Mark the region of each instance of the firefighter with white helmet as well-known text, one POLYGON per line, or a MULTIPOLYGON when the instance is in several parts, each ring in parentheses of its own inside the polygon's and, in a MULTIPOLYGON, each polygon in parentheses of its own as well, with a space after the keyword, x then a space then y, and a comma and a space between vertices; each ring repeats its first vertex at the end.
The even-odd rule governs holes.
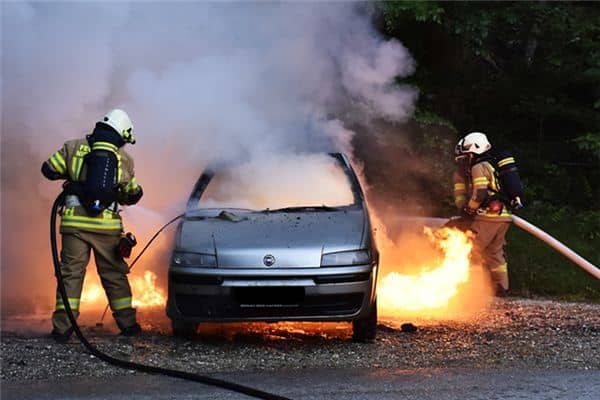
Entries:
MULTIPOLYGON (((127 278, 128 266, 117 250, 122 244, 124 238, 122 221, 118 209, 118 205, 132 205, 138 202, 143 194, 142 188, 135 180, 133 159, 123 148, 126 143, 135 144, 132 122, 126 112, 115 108, 97 122, 92 134, 80 139, 69 140, 42 165, 42 175, 51 180, 67 180, 65 202, 61 217, 60 231, 62 236, 61 269, 70 307, 77 318, 79 311, 79 305, 85 272, 92 249, 101 280, 118 326, 124 335, 136 335, 142 330, 136 320, 136 312, 132 305, 132 292, 127 278)), ((59 342, 67 342, 73 330, 67 316, 62 298, 57 290, 56 305, 52 318, 53 328, 51 335, 59 342)))
POLYGON ((460 139, 455 148, 455 159, 457 163, 457 169, 453 175, 455 205, 460 210, 463 217, 469 221, 469 229, 475 233, 474 246, 476 252, 489 270, 496 289, 497 295, 501 296, 505 294, 509 287, 507 264, 504 255, 505 236, 512 220, 508 208, 499 200, 497 195, 500 191, 500 186, 490 150, 492 146, 484 133, 478 132, 472 132, 460 139))

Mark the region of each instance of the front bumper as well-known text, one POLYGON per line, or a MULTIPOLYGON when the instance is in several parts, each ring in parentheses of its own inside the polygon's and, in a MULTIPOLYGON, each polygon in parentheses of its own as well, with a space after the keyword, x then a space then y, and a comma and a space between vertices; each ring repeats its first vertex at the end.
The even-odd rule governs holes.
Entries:
POLYGON ((196 268, 171 266, 169 272, 167 314, 171 319, 197 322, 208 321, 279 321, 283 320, 320 321, 331 321, 352 320, 366 315, 372 307, 375 297, 378 268, 375 264, 346 267, 284 269, 236 269, 196 268))

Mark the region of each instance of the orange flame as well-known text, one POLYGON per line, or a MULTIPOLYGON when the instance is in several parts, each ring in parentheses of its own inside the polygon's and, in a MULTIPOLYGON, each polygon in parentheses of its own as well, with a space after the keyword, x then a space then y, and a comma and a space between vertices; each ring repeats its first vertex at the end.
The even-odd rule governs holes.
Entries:
MULTIPOLYGON (((132 276, 129 280, 133 294, 133 306, 139 308, 164 306, 166 303, 166 296, 163 289, 156 285, 157 276, 153 271, 145 270, 143 277, 137 276, 132 276)), ((82 304, 92 306, 96 306, 100 307, 105 305, 107 301, 106 296, 102 287, 99 283, 88 280, 86 280, 82 293, 81 300, 82 304)))
POLYGON ((424 232, 429 245, 434 245, 433 252, 425 246, 417 247, 413 251, 422 251, 417 264, 406 266, 409 271, 413 269, 414 273, 398 272, 390 272, 381 279, 378 291, 378 306, 380 314, 384 316, 436 319, 463 319, 468 316, 474 304, 471 297, 481 294, 479 301, 475 301, 480 307, 487 297, 481 290, 485 291, 484 285, 474 284, 480 277, 473 273, 474 269, 471 265, 470 258, 472 247, 471 234, 450 228, 442 228, 435 231, 425 227, 424 232))
POLYGON ((154 272, 145 270, 143 278, 136 276, 129 280, 132 287, 133 297, 133 307, 149 307, 164 306, 166 303, 166 297, 163 290, 156 286, 157 275, 154 272))

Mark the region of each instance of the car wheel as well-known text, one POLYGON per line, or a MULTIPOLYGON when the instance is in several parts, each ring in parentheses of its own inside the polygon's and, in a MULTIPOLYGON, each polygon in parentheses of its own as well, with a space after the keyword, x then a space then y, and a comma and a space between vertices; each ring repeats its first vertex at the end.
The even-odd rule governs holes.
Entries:
POLYGON ((370 312, 363 318, 356 319, 352 321, 353 329, 353 340, 361 342, 370 343, 374 342, 376 336, 377 324, 377 301, 375 301, 372 306, 370 312))
POLYGON ((172 320, 171 322, 172 326, 172 330, 173 336, 182 338, 186 338, 188 339, 193 337, 196 332, 198 325, 199 324, 191 322, 185 321, 180 321, 172 320))

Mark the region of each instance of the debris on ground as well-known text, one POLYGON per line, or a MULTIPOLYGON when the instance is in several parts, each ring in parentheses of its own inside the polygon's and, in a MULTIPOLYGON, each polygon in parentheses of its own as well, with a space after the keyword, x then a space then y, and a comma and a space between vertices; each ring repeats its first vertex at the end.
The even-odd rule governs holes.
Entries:
MULTIPOLYGON (((373 345, 352 342, 350 324, 314 325, 252 323, 248 324, 214 324, 211 329, 200 328, 199 336, 190 341, 172 338, 167 324, 159 325, 143 324, 147 331, 142 336, 133 338, 119 336, 106 330, 93 330, 93 323, 84 329, 90 341, 104 351, 121 358, 152 365, 200 373, 316 368, 434 368, 455 367, 488 368, 514 367, 527 368, 600 369, 600 305, 536 300, 497 299, 493 308, 484 312, 471 322, 438 322, 414 321, 420 328, 408 336, 401 324, 407 321, 381 320, 377 340, 373 345)), ((39 333, 34 335, 8 331, 4 320, 0 352, 2 360, 1 379, 7 381, 58 379, 68 376, 108 376, 132 373, 104 363, 91 356, 74 337, 67 345, 57 344, 50 338, 39 333)))

